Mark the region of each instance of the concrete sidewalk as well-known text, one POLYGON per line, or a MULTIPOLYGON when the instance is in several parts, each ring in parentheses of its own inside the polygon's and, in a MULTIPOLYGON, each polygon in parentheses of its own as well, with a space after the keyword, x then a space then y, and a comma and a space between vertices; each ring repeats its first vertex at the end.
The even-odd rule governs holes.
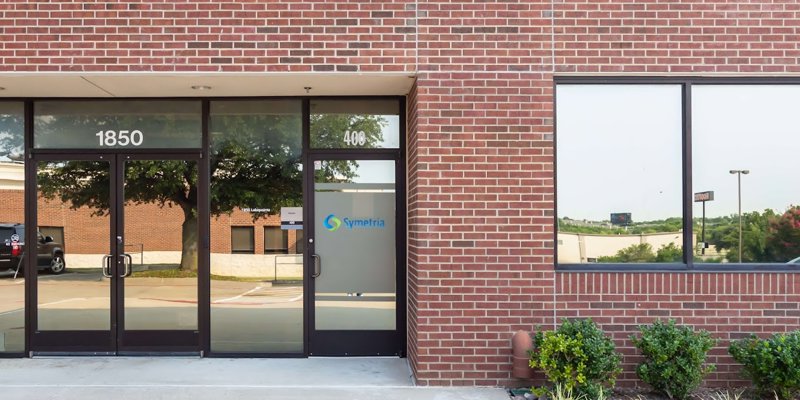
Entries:
POLYGON ((103 399, 128 400, 189 399, 193 400, 318 399, 455 400, 459 399, 482 400, 508 400, 508 396, 502 388, 471 388, 418 387, 413 385, 410 372, 405 359, 391 358, 321 358, 299 359, 240 359, 139 357, 93 358, 68 357, 62 358, 0 359, 0 396, 3 400, 20 399, 79 399, 84 400, 103 399))

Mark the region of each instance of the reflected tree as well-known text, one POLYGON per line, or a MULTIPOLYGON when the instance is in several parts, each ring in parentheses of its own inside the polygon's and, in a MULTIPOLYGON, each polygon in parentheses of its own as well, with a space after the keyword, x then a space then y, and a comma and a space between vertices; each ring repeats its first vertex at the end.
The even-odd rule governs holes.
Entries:
POLYGON ((768 250, 776 262, 786 262, 800 256, 800 206, 792 206, 782 215, 773 219, 770 224, 766 240, 768 250))
MULTIPOLYGON (((388 123, 385 118, 378 115, 358 114, 311 114, 310 121, 312 142, 314 147, 323 149, 340 148, 347 146, 343 138, 345 132, 365 132, 365 143, 358 148, 377 148, 383 140, 383 129, 388 123)), ((358 166, 357 160, 327 160, 321 169, 315 169, 315 182, 333 183, 350 182, 355 176, 358 166)))
MULTIPOLYGON (((301 130, 300 114, 268 115, 250 114, 232 115, 213 115, 211 119, 210 180, 210 212, 212 217, 232 212, 236 209, 251 208, 254 220, 277 212, 282 207, 302 205, 301 130)), ((154 203, 164 207, 179 206, 183 212, 181 270, 197 270, 197 233, 198 171, 193 162, 177 161, 139 161, 125 164, 125 199, 136 204, 154 203)), ((71 208, 89 207, 96 216, 108 213, 110 182, 106 163, 73 161, 53 164, 38 169, 37 179, 41 196, 50 199, 57 199, 69 204, 71 208)), ((337 130, 356 129, 364 131, 370 147, 381 140, 385 121, 380 116, 336 114, 316 116, 313 124, 324 132, 319 140, 340 144, 334 134, 337 130)), ((332 181, 347 181, 356 176, 357 163, 350 161, 336 161, 328 163, 314 173, 332 181)))
MULTIPOLYGON (((775 211, 767 209, 762 212, 755 211, 742 214, 742 262, 772 262, 774 257, 767 245, 767 233, 770 228, 770 221, 776 217, 775 211)), ((731 262, 738 261, 739 233, 738 216, 732 216, 716 218, 707 222, 706 235, 708 242, 718 250, 726 252, 726 259, 731 262)))

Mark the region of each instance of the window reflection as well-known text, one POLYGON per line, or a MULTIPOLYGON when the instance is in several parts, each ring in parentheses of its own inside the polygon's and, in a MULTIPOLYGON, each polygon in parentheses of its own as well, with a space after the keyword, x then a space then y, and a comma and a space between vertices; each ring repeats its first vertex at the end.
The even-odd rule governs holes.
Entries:
POLYGON ((692 85, 693 185, 695 192, 714 191, 714 200, 694 203, 694 230, 699 242, 694 251, 695 262, 716 263, 732 262, 786 263, 800 256, 800 189, 796 175, 797 150, 800 146, 800 117, 796 106, 800 100, 800 86, 780 85, 692 85), (701 240, 705 233, 705 245, 701 240), (706 209, 703 219, 703 204, 706 209))
MULTIPOLYGON (((0 221, 15 224, 24 222, 24 159, 23 155, 24 105, 20 102, 0 102, 0 172, 4 177, 0 192, 3 206, 0 210, 0 221)), ((20 262, 13 262, 14 257, 0 257, 0 352, 24 352, 24 277, 20 262)), ((5 239, 0 244, 5 246, 5 239)))
POLYGON ((557 90, 557 147, 558 263, 605 262, 609 263, 682 262, 682 224, 681 89, 679 85, 558 85, 557 90))
POLYGON ((302 182, 301 155, 302 109, 300 101, 259 100, 255 101, 216 101, 211 103, 211 161, 211 350, 215 352, 246 353, 298 353, 303 351, 303 273, 302 254, 288 254, 288 245, 297 239, 296 231, 281 227, 280 210, 285 207, 302 207, 302 182))
POLYGON ((40 101, 35 103, 34 130, 34 147, 44 149, 83 148, 110 149, 161 148, 201 148, 201 102, 193 100, 179 101, 155 100, 126 100, 114 101, 102 100, 93 101, 40 101))
POLYGON ((379 100, 312 100, 310 104, 311 109, 310 122, 310 139, 312 148, 342 148, 346 149, 365 148, 398 148, 400 143, 400 129, 399 102, 395 100, 379 100))

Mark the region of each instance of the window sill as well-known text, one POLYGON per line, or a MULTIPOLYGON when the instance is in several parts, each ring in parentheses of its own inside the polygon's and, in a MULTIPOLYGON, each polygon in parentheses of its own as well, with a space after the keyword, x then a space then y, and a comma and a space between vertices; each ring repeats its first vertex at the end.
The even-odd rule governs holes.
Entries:
POLYGON ((557 264, 555 268, 555 272, 638 272, 642 273, 677 272, 699 273, 716 272, 739 272, 743 273, 764 272, 787 272, 800 273, 800 265, 796 264, 764 264, 760 263, 724 264, 694 264, 690 266, 682 264, 641 263, 631 264, 599 263, 590 263, 588 264, 557 264))

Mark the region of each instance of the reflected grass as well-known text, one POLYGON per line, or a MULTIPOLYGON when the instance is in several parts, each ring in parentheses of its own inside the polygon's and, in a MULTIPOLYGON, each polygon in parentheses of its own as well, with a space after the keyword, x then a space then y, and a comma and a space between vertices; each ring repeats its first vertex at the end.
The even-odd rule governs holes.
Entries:
MULTIPOLYGON (((136 269, 141 269, 132 272, 131 277, 136 278, 197 278, 197 271, 181 270, 177 264, 151 264, 151 265, 137 266, 136 269)), ((244 277, 210 274, 211 280, 224 281, 251 282, 271 282, 275 280, 271 277, 244 277)), ((279 281, 298 281, 302 282, 303 277, 281 277, 279 281)))

